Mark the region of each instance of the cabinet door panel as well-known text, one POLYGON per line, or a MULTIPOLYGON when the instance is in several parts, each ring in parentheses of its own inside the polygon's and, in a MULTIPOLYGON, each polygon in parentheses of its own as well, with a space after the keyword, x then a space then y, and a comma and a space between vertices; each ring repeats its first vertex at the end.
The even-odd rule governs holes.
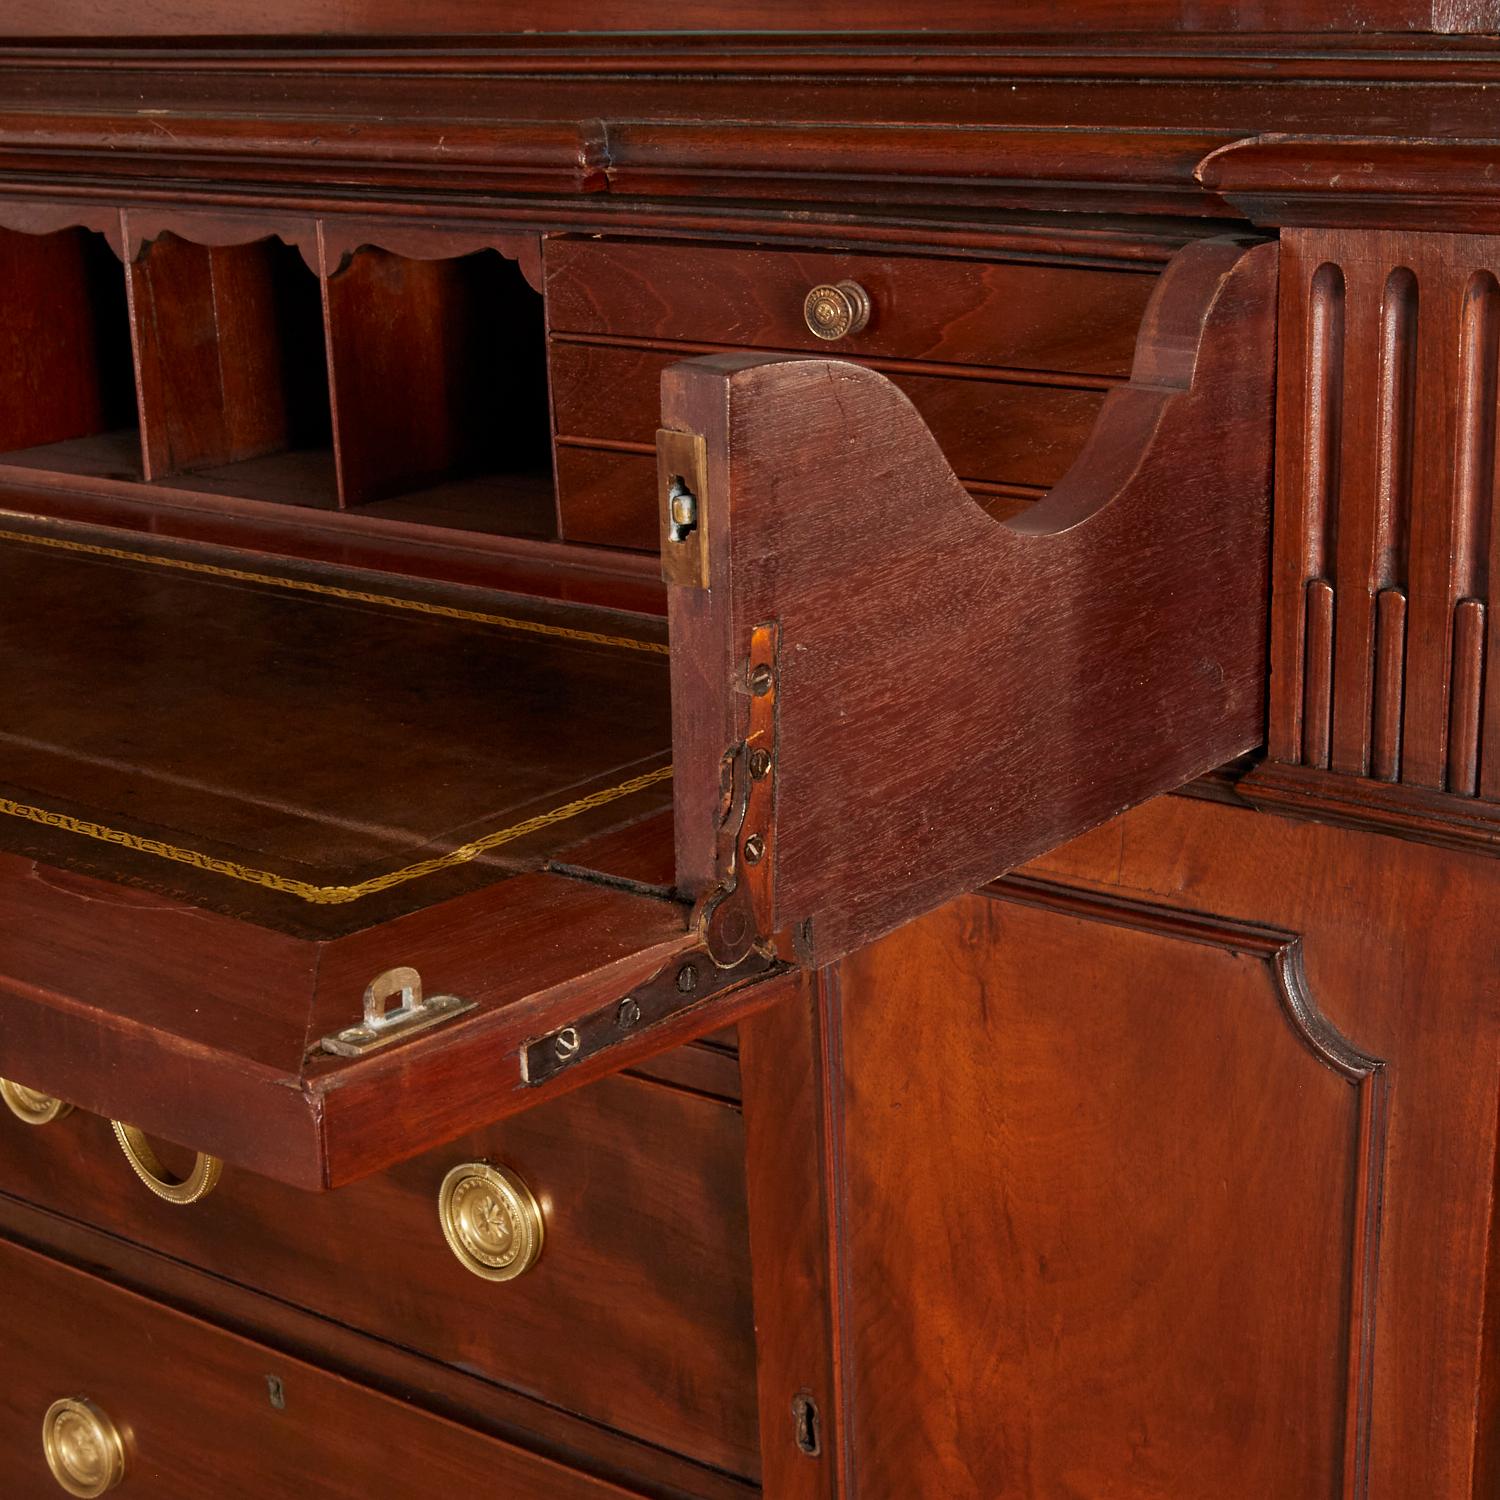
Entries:
POLYGON ((857 1308, 848 1325, 854 1470, 862 1493, 893 1493, 896 1480, 922 1474, 920 1495, 983 1500, 1073 1500, 1074 1496, 1334 1499, 1362 1424, 1362 1322, 1372 1247, 1364 1206, 1378 1198, 1384 1071, 1325 1024, 1301 985, 1296 938, 1185 915, 1168 923, 1122 904, 1030 904, 1023 885, 1016 900, 969 897, 845 961, 843 1091, 848 1153, 848 1275, 857 1308))

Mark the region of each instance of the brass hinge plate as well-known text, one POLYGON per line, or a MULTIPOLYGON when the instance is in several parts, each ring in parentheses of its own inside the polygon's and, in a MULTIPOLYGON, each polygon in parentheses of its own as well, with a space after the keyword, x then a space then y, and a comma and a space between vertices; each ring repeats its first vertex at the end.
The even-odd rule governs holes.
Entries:
POLYGON ((666 583, 707 590, 709 584, 708 531, 710 516, 705 438, 695 433, 661 429, 657 433, 662 573, 666 583))
POLYGON ((620 999, 591 1012, 568 1025, 528 1042, 520 1051, 522 1082, 529 1087, 539 1086, 583 1062, 747 984, 784 972, 789 965, 756 955, 733 969, 720 968, 705 952, 694 949, 680 955, 620 999))
POLYGON ((719 883, 701 902, 696 918, 704 945, 717 964, 731 968, 757 947, 766 947, 772 942, 776 854, 777 706, 780 668, 778 623, 766 622, 753 629, 741 687, 748 695, 748 722, 745 739, 727 754, 729 801, 720 824, 716 861, 719 883))

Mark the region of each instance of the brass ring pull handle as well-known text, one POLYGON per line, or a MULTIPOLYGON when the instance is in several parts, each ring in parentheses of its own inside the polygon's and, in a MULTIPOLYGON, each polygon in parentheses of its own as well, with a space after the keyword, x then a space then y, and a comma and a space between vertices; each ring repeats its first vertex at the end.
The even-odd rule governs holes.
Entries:
POLYGON ((43 1420, 43 1445, 46 1462, 57 1483, 67 1494, 91 1500, 118 1486, 125 1476, 126 1462, 124 1442, 114 1422, 97 1405, 83 1398, 66 1398, 52 1403, 43 1420))
POLYGON ((833 284, 822 284, 811 289, 804 300, 804 318, 809 331, 821 340, 832 341, 861 332, 868 324, 872 309, 871 297, 860 284, 850 279, 833 284))
POLYGON ((72 1111, 74 1106, 52 1096, 6 1079, 0 1079, 0 1099, 18 1119, 29 1125, 40 1126, 65 1117, 72 1111))
POLYGON ((136 1175, 154 1195, 170 1203, 181 1205, 196 1203, 208 1195, 218 1183, 222 1170, 222 1161, 200 1152, 187 1176, 180 1179, 173 1178, 166 1170, 144 1134, 137 1128, 119 1121, 113 1121, 112 1126, 120 1146, 136 1175))
POLYGON ((541 1207, 523 1180, 510 1170, 480 1161, 458 1165, 446 1175, 439 1192, 439 1215, 442 1232, 452 1252, 466 1270, 488 1281, 507 1281, 520 1276, 535 1264, 543 1248, 545 1225, 541 1207))

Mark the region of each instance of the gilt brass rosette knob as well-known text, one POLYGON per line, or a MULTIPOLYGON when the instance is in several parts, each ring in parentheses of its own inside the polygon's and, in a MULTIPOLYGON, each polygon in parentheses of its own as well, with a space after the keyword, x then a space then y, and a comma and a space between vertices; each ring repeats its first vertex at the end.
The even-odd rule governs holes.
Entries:
POLYGON ((833 341, 862 331, 869 322, 872 306, 870 296, 860 284, 851 280, 816 286, 809 291, 804 302, 804 318, 809 331, 821 340, 833 341))
POLYGON ((110 1417, 91 1401, 81 1398, 65 1398, 52 1403, 43 1420, 43 1445, 46 1462, 57 1483, 67 1494, 87 1500, 101 1496, 121 1483, 125 1475, 126 1463, 125 1446, 120 1432, 110 1417))
POLYGON ((52 1096, 9 1080, 0 1079, 0 1098, 16 1117, 29 1125, 38 1126, 60 1119, 71 1113, 73 1106, 52 1096))
POLYGON ((442 1231, 453 1254, 465 1268, 477 1276, 492 1281, 508 1281, 520 1276, 534 1265, 542 1252, 545 1230, 542 1209, 525 1183, 509 1169, 485 1163, 464 1163, 450 1170, 439 1191, 439 1214, 442 1231))

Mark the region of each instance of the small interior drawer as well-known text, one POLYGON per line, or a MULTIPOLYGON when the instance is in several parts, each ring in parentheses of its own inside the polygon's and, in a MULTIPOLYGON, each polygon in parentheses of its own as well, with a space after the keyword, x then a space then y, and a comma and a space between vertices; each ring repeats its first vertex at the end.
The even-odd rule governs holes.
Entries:
POLYGON ((553 333, 591 334, 982 365, 1123 378, 1130 368, 1136 333, 1157 277, 1151 273, 1009 262, 867 255, 851 252, 793 251, 558 238, 546 244, 548 320, 553 333), (804 320, 803 303, 812 287, 854 279, 868 292, 872 308, 865 329, 832 342, 813 335, 804 320))
MULTIPOLYGON (((950 375, 896 375, 892 380, 916 406, 961 481, 1044 489, 1059 481, 1096 422, 1105 392, 1092 388, 990 378, 966 378, 950 375)), ((668 352, 593 346, 559 341, 554 346, 552 384, 558 434, 561 441, 621 440, 650 446, 660 421, 660 374, 680 356, 668 352)))
MULTIPOLYGON (((44 1424, 57 1401, 83 1400, 117 1437, 124 1476, 117 1493, 175 1500, 317 1494, 321 1500, 365 1500, 368 1496, 485 1493, 524 1495, 529 1500, 628 1500, 627 1492, 431 1414, 13 1245, 0 1243, 0 1273, 7 1290, 6 1355, 12 1376, 0 1390, 0 1438, 6 1493, 29 1500, 62 1493, 44 1454, 44 1424)), ((74 1464, 86 1465, 84 1444, 74 1442, 74 1464)))
MULTIPOLYGON (((636 1077, 615 1076, 334 1193, 312 1195, 230 1167, 202 1201, 183 1206, 161 1202, 136 1180, 106 1121, 79 1111, 33 1128, 0 1109, 0 1190, 489 1380, 730 1472, 756 1472, 755 1383, 741 1117, 735 1105, 636 1077), (512 1280, 488 1281, 462 1264, 443 1236, 440 1194, 446 1175, 466 1162, 500 1164, 528 1187, 543 1214, 543 1241, 536 1263, 512 1280)), ((157 1152, 176 1168, 188 1165, 160 1143, 157 1152)))

